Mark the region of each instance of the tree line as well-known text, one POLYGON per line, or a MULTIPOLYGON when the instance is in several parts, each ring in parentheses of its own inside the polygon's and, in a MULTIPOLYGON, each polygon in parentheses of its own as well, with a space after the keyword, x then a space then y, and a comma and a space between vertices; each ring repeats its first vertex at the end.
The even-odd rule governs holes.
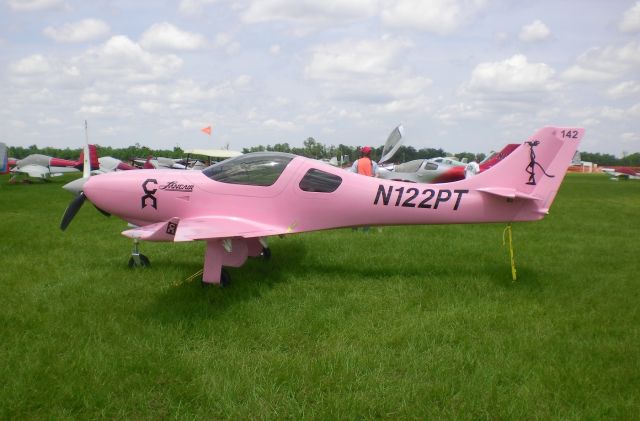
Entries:
MULTIPOLYGON (((261 145, 242 149, 243 153, 267 151, 285 152, 317 159, 329 159, 343 156, 346 162, 351 162, 359 158, 359 148, 342 144, 327 146, 310 137, 303 141, 303 147, 291 146, 287 143, 277 143, 273 145, 261 145)), ((127 162, 136 158, 145 158, 149 156, 159 156, 171 158, 182 158, 186 155, 182 148, 177 146, 172 149, 153 149, 136 143, 126 148, 115 148, 96 145, 99 156, 111 156, 127 162)), ((402 145, 398 150, 393 158, 393 162, 405 162, 417 159, 444 156, 455 156, 459 159, 465 158, 469 161, 480 161, 486 157, 484 153, 463 152, 454 154, 449 153, 440 148, 417 148, 402 145)), ((61 149, 52 147, 38 148, 35 144, 27 147, 8 147, 9 156, 20 159, 32 154, 41 154, 73 160, 78 159, 81 148, 72 149, 68 148, 61 149)), ((609 154, 581 152, 582 161, 592 162, 601 166, 640 166, 640 153, 632 153, 619 158, 609 154)), ((383 146, 372 148, 372 157, 375 161, 381 157, 383 146)))

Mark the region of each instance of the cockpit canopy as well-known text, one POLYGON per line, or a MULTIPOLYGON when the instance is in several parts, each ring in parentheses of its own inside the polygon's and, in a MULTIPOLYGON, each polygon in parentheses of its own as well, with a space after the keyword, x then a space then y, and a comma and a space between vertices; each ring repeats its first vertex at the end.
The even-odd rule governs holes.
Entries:
POLYGON ((273 152, 257 152, 231 158, 208 167, 202 171, 206 176, 213 180, 224 183, 235 184, 259 186, 269 186, 274 184, 278 179, 287 166, 296 156, 292 154, 273 152))

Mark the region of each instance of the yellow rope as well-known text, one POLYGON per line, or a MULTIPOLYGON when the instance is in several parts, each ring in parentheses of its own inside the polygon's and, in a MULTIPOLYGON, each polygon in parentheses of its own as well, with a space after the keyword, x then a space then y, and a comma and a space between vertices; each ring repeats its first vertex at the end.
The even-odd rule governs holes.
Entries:
POLYGON ((203 274, 203 269, 200 269, 200 270, 186 278, 184 281, 180 282, 174 284, 175 287, 177 287, 185 283, 189 283, 191 282, 198 277, 203 274))
POLYGON ((508 224, 506 228, 504 229, 503 234, 503 245, 505 245, 508 237, 510 256, 511 268, 512 278, 515 282, 517 278, 516 275, 516 271, 514 255, 513 246, 512 235, 512 231, 511 224, 508 224))

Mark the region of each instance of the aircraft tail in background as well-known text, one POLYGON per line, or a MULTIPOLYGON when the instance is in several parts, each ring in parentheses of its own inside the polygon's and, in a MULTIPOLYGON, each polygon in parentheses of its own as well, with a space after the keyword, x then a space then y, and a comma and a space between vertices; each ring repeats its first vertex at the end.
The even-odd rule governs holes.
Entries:
MULTIPOLYGON (((89 153, 90 161, 89 159, 91 170, 98 170, 100 167, 96 146, 92 144, 88 145, 89 153)), ((84 150, 85 149, 81 150, 79 158, 77 162, 76 168, 82 171, 84 164, 84 150)))

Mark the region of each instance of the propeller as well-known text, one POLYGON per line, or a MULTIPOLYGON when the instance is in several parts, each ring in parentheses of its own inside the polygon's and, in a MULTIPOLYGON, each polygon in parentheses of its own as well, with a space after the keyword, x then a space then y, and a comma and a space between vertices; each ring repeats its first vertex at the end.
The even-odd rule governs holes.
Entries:
MULTIPOLYGON (((83 177, 72 181, 64 185, 63 188, 64 189, 76 195, 76 196, 68 206, 65 211, 60 224, 60 229, 64 231, 68 226, 82 206, 84 202, 87 198, 83 191, 83 186, 89 179, 91 175, 90 156, 88 144, 88 132, 87 123, 85 120, 85 138, 83 170, 83 177)), ((110 214, 96 206, 96 209, 106 216, 110 216, 110 214)))
POLYGON ((82 191, 72 201, 66 209, 61 221, 60 225, 60 229, 64 231, 68 226, 83 204, 86 199, 86 197, 82 191))

